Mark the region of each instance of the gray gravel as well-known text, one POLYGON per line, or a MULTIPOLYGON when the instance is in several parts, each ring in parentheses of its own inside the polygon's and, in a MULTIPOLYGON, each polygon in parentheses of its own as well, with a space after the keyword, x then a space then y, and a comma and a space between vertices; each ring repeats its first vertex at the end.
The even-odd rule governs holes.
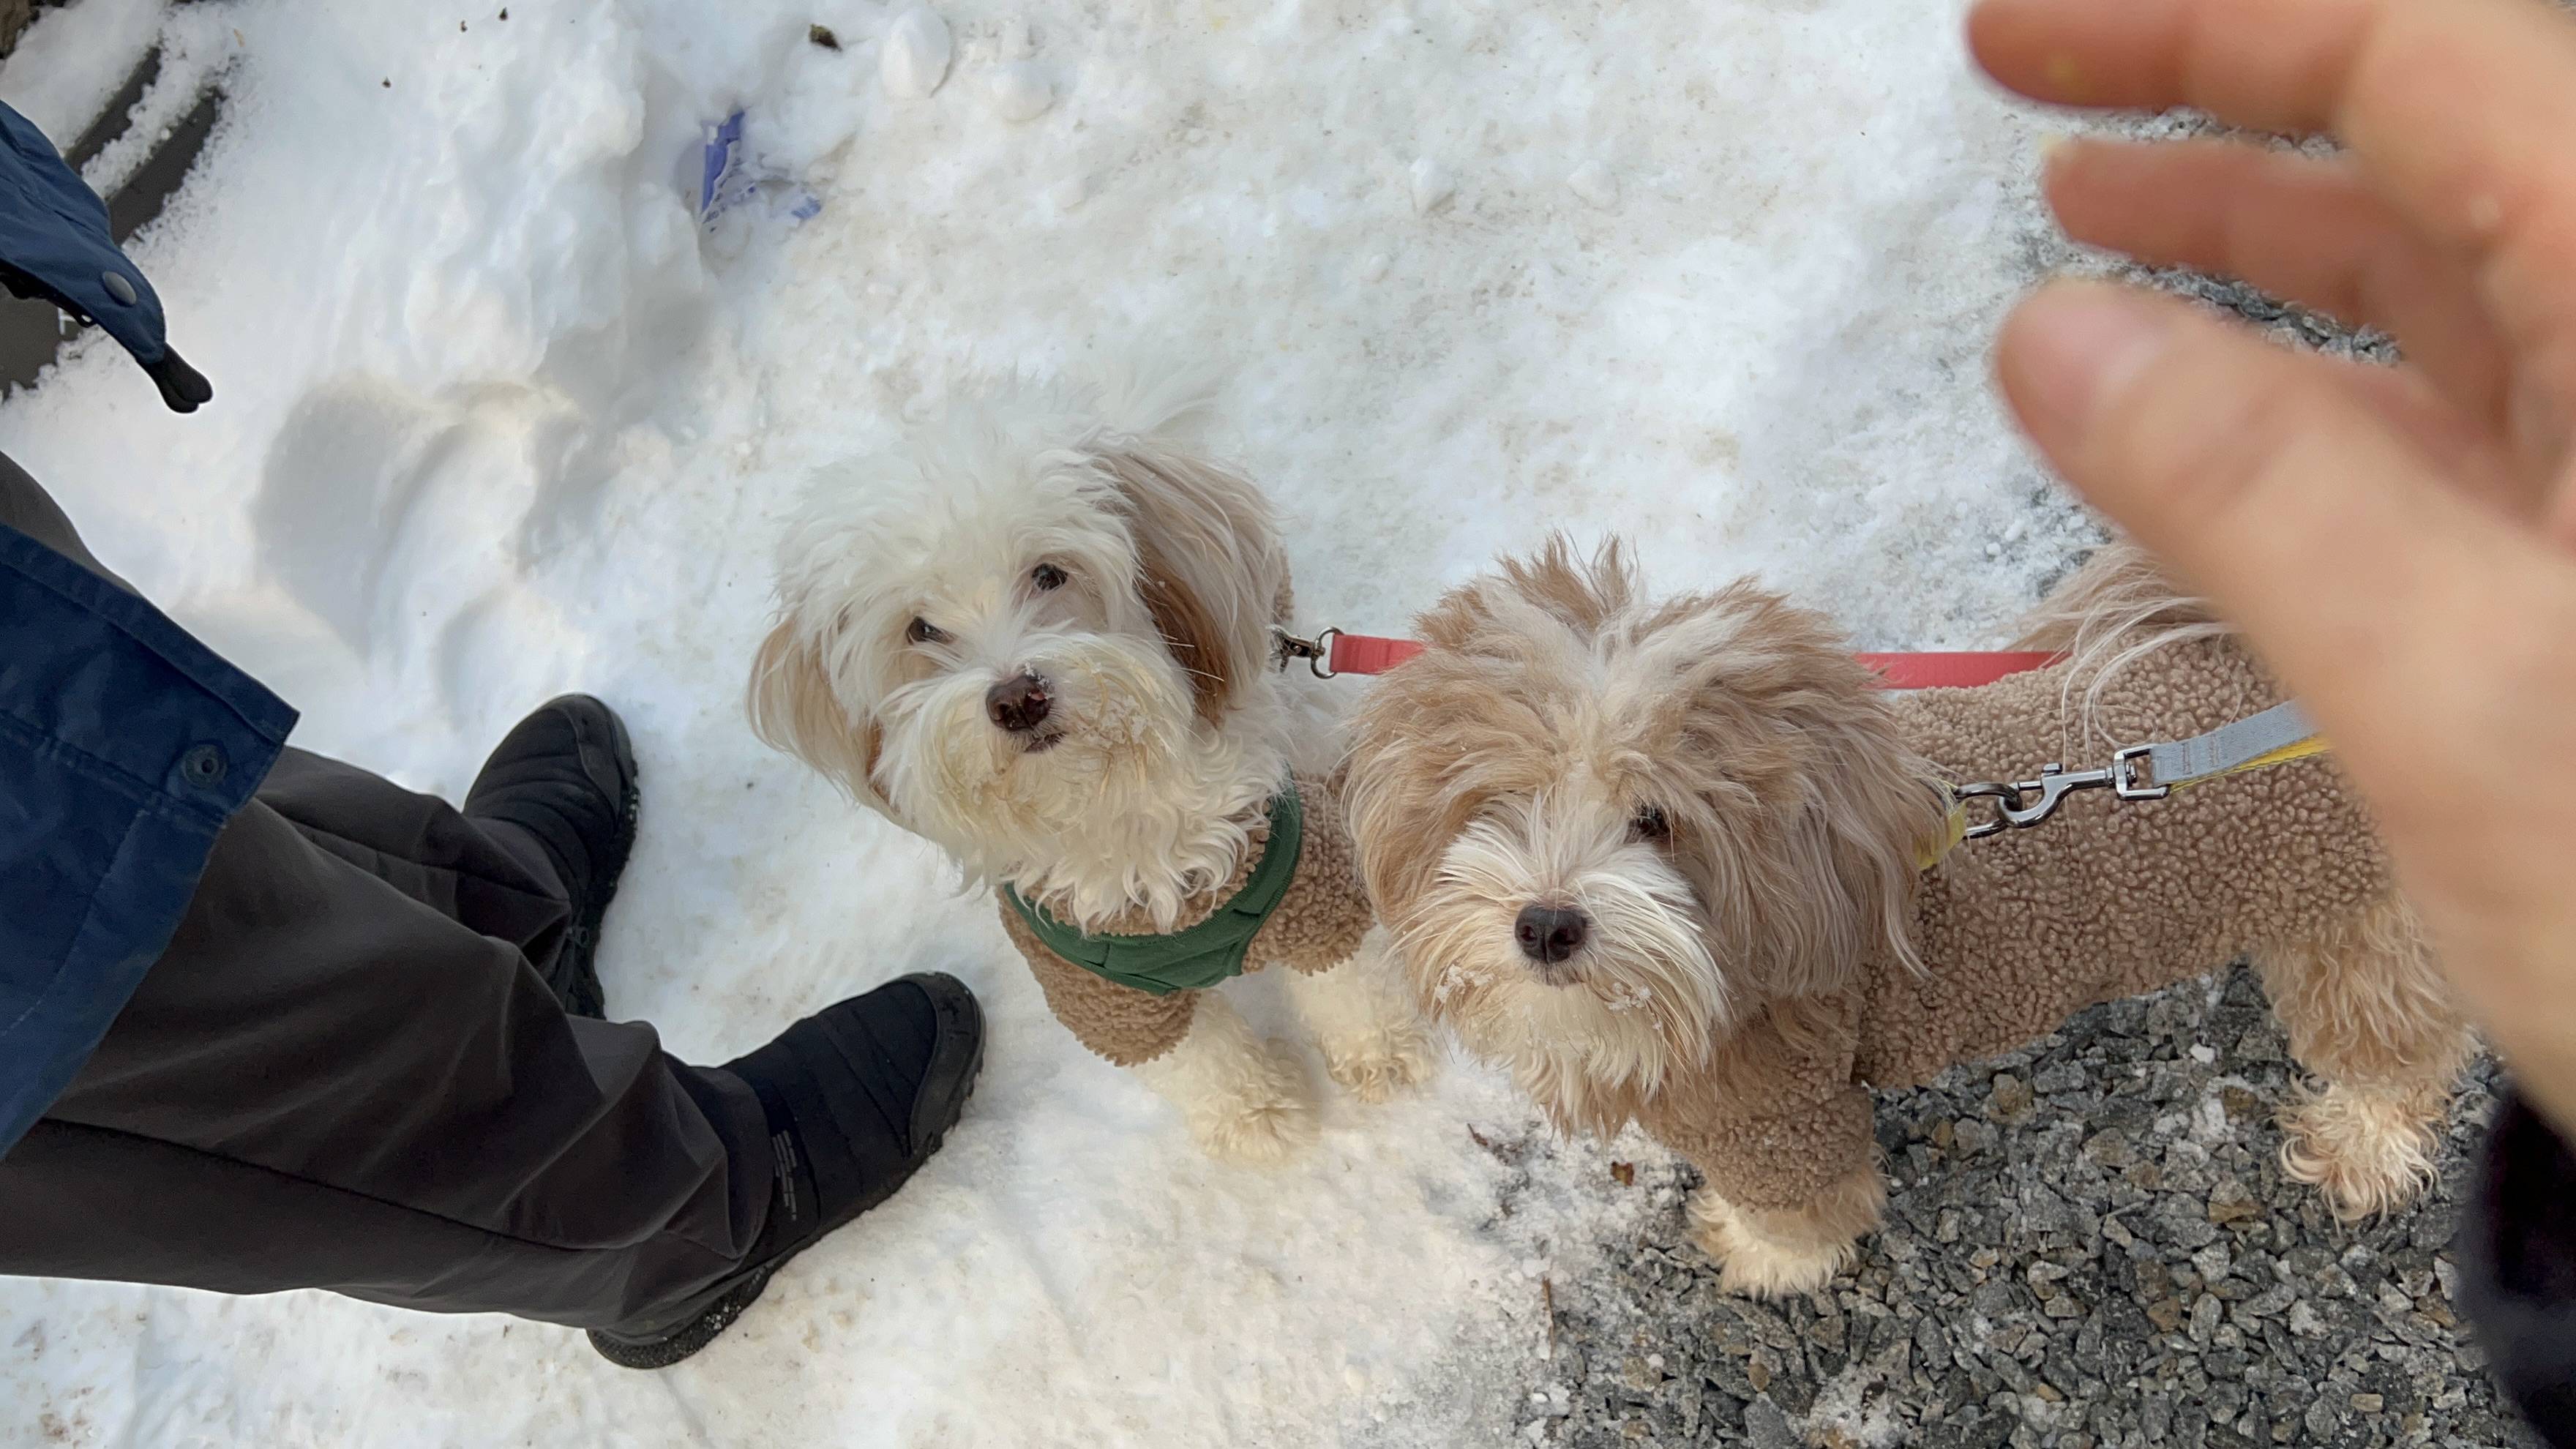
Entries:
POLYGON ((2158 1446, 2536 1445, 2500 1401, 2453 1305, 2449 1250, 2463 1157, 2493 1102, 2493 1068, 2477 1067, 2455 1111, 2441 1186, 2413 1209, 2361 1227, 2335 1224, 2310 1190, 2281 1178, 2272 1115, 2293 1070, 2256 981, 2243 971, 2087 1012, 2041 1044, 1880 1101, 1877 1132, 1893 1177, 1890 1225, 1826 1294, 1767 1307, 1721 1293, 1677 1206, 1688 1168, 1639 1165, 1634 1186, 1669 1201, 1634 1244, 1613 1245, 1605 1269, 1554 1287, 1554 1352, 1520 1417, 1523 1443, 1579 1446, 1697 1445, 2158 1446))

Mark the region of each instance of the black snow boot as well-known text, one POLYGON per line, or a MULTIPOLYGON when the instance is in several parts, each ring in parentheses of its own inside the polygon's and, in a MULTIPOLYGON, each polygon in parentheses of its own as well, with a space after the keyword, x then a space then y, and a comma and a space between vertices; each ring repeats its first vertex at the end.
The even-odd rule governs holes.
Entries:
POLYGON ((545 979, 568 1013, 601 1018, 605 1003, 594 960, 601 924, 631 850, 640 799, 637 768, 627 731, 607 705, 587 695, 567 695, 545 704, 522 721, 496 747, 466 795, 463 814, 494 832, 514 854, 550 868, 566 892, 573 913, 545 979), (527 859, 532 844, 540 854, 527 859))
POLYGON ((814 1242, 889 1198, 940 1146, 961 1115, 983 1062, 983 1022, 979 1005, 964 984, 946 974, 914 974, 800 1020, 773 1042, 725 1066, 753 1087, 765 1109, 773 1155, 773 1186, 768 1219, 743 1268, 704 1291, 692 1304, 641 1330, 593 1330, 590 1339, 602 1356, 623 1367, 652 1370, 676 1363, 705 1347, 757 1299, 778 1267, 814 1242))

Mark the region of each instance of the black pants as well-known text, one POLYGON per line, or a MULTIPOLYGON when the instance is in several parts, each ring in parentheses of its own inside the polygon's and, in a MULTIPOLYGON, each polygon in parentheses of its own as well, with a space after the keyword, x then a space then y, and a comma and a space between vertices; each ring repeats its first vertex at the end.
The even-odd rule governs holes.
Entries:
MULTIPOLYGON (((451 807, 345 765, 289 750, 255 801, 226 827, 176 936, 69 1089, 0 1163, 0 1273, 171 1284, 243 1294, 312 1287, 421 1310, 502 1312, 580 1327, 645 1326, 742 1260, 764 1224, 772 1166, 760 1105, 738 1077, 674 1061, 649 1026, 568 1018, 540 979, 570 916, 564 891, 543 861, 522 861, 451 807)), ((62 514, 24 472, 0 457, 0 519, 102 573, 62 514)))

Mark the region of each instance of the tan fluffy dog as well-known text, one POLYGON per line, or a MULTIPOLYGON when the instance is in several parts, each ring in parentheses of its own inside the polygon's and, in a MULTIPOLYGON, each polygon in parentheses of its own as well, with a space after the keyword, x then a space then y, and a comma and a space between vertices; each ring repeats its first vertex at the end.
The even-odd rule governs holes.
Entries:
POLYGON ((1452 592, 1419 623, 1428 652, 1390 673, 1362 708, 1349 802, 1365 875, 1427 1005, 1481 1055, 1509 1068, 1562 1128, 1612 1132, 1632 1120, 1699 1167, 1707 1184, 1691 1205, 1699 1239, 1737 1291, 1790 1294, 1821 1286, 1879 1222, 1886 1192, 1874 1157, 1871 1088, 1903 1088, 2044 1034, 2077 1009, 2253 958, 2312 1084, 2284 1114, 2286 1168, 2349 1217, 2402 1202, 2427 1175, 2450 1085, 2470 1046, 2357 800, 2327 761, 2289 764, 2150 803, 2076 795, 2043 827, 1961 845, 1926 872, 1918 852, 1944 832, 1948 782, 2023 779, 2052 758, 2088 765, 2115 745, 2182 739, 2256 712, 2279 698, 2255 660, 2116 546, 2055 595, 2026 647, 2071 650, 2073 662, 1972 690, 1882 691, 1825 620, 1748 584, 1668 599, 1648 599, 1614 548, 1582 564, 1561 544, 1452 592), (2069 719, 2089 719, 2099 743, 2070 737, 2069 719))

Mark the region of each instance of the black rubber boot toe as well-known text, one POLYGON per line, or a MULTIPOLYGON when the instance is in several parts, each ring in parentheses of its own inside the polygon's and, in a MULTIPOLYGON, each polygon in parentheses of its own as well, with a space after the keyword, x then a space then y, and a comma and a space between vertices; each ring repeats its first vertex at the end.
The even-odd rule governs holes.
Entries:
POLYGON ((631 851, 640 801, 638 773, 630 740, 621 721, 603 702, 585 695, 568 695, 546 703, 516 726, 495 749, 466 795, 463 814, 491 828, 518 854, 531 844, 564 888, 573 914, 547 974, 548 984, 568 1012, 594 1018, 604 1014, 604 997, 594 960, 600 928, 631 851))
POLYGON ((752 1087, 763 1103, 771 1133, 774 1179, 769 1217, 746 1265, 657 1326, 631 1331, 594 1330, 590 1341, 612 1363, 639 1369, 666 1367, 693 1354, 721 1333, 758 1297, 778 1267, 820 1238, 886 1200, 939 1149, 971 1094, 983 1060, 983 1025, 980 1007, 964 984, 945 974, 909 975, 796 1023, 772 1043, 726 1065, 752 1087))

